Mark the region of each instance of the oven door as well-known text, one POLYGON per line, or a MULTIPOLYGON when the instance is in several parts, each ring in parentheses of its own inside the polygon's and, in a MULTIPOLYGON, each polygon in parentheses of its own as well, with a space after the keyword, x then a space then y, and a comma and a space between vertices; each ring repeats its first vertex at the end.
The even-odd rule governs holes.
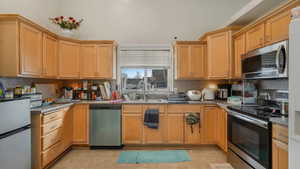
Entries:
POLYGON ((250 117, 243 115, 239 113, 230 111, 228 115, 228 134, 229 148, 235 153, 252 166, 252 167, 261 169, 265 168, 266 169, 271 169, 271 127, 267 122, 250 117))

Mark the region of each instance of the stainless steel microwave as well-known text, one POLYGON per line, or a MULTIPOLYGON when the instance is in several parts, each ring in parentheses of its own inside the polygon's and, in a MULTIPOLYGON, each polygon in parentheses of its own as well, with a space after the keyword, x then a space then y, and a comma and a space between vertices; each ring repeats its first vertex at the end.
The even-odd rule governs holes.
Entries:
POLYGON ((266 79, 287 78, 288 76, 288 41, 283 41, 278 43, 255 50, 248 53, 245 56, 242 60, 242 68, 243 78, 246 79, 266 79))

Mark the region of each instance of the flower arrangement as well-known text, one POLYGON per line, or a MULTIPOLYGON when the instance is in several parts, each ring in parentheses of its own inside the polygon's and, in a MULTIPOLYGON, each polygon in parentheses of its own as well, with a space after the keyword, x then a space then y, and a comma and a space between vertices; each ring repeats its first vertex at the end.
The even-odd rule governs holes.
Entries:
POLYGON ((80 25, 83 20, 83 19, 78 20, 78 21, 72 17, 67 17, 69 18, 62 16, 58 17, 52 18, 49 19, 55 24, 59 25, 62 29, 66 29, 70 30, 77 29, 80 25))

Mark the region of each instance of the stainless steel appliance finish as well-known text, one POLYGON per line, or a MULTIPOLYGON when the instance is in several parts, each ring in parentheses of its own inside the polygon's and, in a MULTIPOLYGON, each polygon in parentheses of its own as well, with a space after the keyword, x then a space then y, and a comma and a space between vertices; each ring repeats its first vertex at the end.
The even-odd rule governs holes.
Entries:
MULTIPOLYGON (((254 169, 271 169, 271 126, 268 120, 269 116, 265 116, 265 112, 261 111, 259 106, 250 107, 241 107, 241 110, 246 112, 242 113, 236 111, 230 110, 228 114, 228 146, 231 153, 228 153, 228 162, 234 165, 235 163, 237 169, 244 164, 248 165, 254 169), (259 114, 263 112, 263 115, 259 114)), ((243 167, 239 169, 244 169, 243 167)))
POLYGON ((2 117, 0 120, 0 168, 7 169, 31 169, 31 141, 30 118, 30 99, 16 99, 18 100, 2 101, 0 99, 0 113, 2 117))
POLYGON ((287 78, 288 76, 288 41, 283 41, 266 47, 255 50, 246 54, 246 56, 242 61, 242 66, 243 78, 246 79, 259 79, 282 78, 287 78))
POLYGON ((121 137, 121 105, 109 105, 97 104, 94 104, 90 105, 90 142, 91 148, 108 147, 114 147, 119 148, 122 146, 121 137))
POLYGON ((227 159, 230 163, 234 169, 253 169, 253 167, 252 167, 247 163, 245 161, 241 160, 241 158, 232 151, 229 148, 227 155, 227 159))

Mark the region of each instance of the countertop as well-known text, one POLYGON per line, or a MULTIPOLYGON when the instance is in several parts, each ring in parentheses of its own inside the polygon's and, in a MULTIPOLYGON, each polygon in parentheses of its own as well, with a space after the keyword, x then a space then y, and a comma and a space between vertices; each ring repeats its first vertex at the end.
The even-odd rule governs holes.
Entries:
POLYGON ((217 105, 226 110, 229 105, 227 102, 223 101, 190 101, 183 103, 178 103, 163 101, 159 101, 155 100, 151 101, 92 101, 86 100, 78 101, 79 100, 75 101, 61 102, 54 104, 52 104, 47 106, 43 106, 36 108, 32 108, 31 111, 33 113, 42 113, 47 114, 48 112, 52 112, 63 108, 72 106, 74 104, 202 104, 213 105, 217 105))
POLYGON ((271 118, 270 121, 275 124, 278 124, 288 127, 288 124, 289 122, 287 117, 281 117, 283 118, 277 117, 275 118, 271 118))

